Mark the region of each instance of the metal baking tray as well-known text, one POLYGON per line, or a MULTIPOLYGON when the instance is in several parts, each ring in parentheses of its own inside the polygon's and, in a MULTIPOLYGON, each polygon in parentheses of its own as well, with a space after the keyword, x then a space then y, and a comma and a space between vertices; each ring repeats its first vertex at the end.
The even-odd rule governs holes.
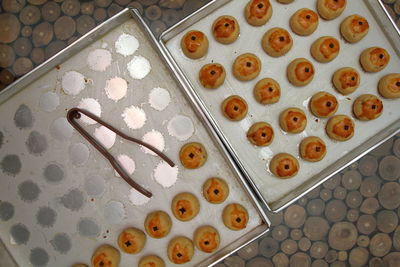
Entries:
MULTIPOLYGON (((189 104, 158 52, 159 44, 136 10, 125 9, 93 30, 0 93, 1 134, 0 157, 2 169, 0 173, 0 237, 19 266, 41 265, 52 266, 68 266, 77 262, 89 262, 93 251, 98 245, 106 243, 117 247, 117 237, 124 228, 131 226, 143 229, 144 219, 149 212, 160 209, 169 213, 173 222, 171 233, 165 238, 158 240, 148 237, 144 250, 137 255, 129 255, 121 252, 121 266, 135 266, 141 257, 148 254, 156 254, 163 258, 168 266, 175 266, 169 261, 166 253, 168 241, 179 234, 192 238, 194 230, 201 225, 212 225, 219 230, 221 238, 221 248, 213 254, 203 253, 196 249, 192 261, 182 266, 211 266, 267 232, 270 224, 262 206, 205 118, 197 115, 197 109, 189 104), (125 154, 134 159, 136 168, 132 176, 135 180, 153 193, 152 200, 141 206, 135 206, 129 201, 130 187, 121 179, 116 177, 108 161, 75 131, 71 131, 64 119, 68 109, 76 106, 84 98, 96 98, 102 109, 101 118, 131 136, 141 138, 145 133, 155 129, 163 135, 165 142, 165 153, 177 164, 179 172, 176 184, 166 189, 154 181, 153 170, 162 160, 157 157, 143 153, 140 147, 117 139, 110 151, 114 156, 125 154), (191 192, 197 196, 201 205, 200 213, 191 222, 179 222, 170 212, 170 202, 176 194, 185 191, 191 192), (193 141, 202 142, 208 151, 208 160, 202 168, 195 170, 187 170, 180 164, 178 155, 181 145, 193 141), (230 195, 223 204, 212 205, 205 201, 201 193, 203 181, 212 176, 223 177, 230 186, 230 195), (231 231, 222 224, 221 214, 225 205, 233 202, 242 203, 248 210, 250 219, 247 227, 240 231, 231 231), (194 134, 185 141, 179 141, 167 131, 168 121, 176 115, 187 116, 194 126, 194 134), (63 74, 73 69, 85 76, 86 88, 76 96, 67 95, 61 86, 63 74), (129 82, 127 96, 116 103, 107 98, 104 88, 106 80, 115 76, 121 77, 129 82), (103 73, 90 70, 85 60, 93 49, 105 49, 111 52, 112 62, 103 73), (146 124, 138 130, 128 129, 121 116, 122 110, 132 105, 142 108, 147 115, 146 124), (147 58, 152 68, 149 74, 141 80, 131 79, 125 65, 137 54, 147 58), (135 54, 127 57, 117 54, 113 43, 123 33, 131 34, 139 40, 140 46, 135 54), (148 101, 149 92, 158 86, 169 91, 171 102, 163 111, 153 110, 148 101), (44 174, 44 169, 49 163, 60 167, 50 176, 44 174), (20 166, 13 164, 19 160, 13 158, 12 162, 2 160, 12 154, 19 158, 20 166), (59 99, 59 105, 55 108, 56 101, 43 97, 49 93, 59 99), (75 157, 86 159, 85 163, 76 162, 75 157), (32 132, 40 133, 30 138, 32 132), (10 205, 14 212, 10 217, 10 205)), ((79 121, 91 135, 99 125, 85 125, 79 121)))
POLYGON ((272 0, 273 16, 266 25, 259 27, 250 26, 244 18, 243 11, 247 1, 215 0, 160 35, 159 42, 164 54, 171 66, 178 74, 181 82, 193 101, 201 108, 249 182, 267 207, 274 212, 280 211, 317 186, 398 132, 400 127, 399 100, 384 100, 385 112, 380 118, 371 122, 363 122, 356 120, 356 136, 347 142, 334 142, 325 135, 325 119, 318 119, 311 114, 308 108, 308 102, 311 96, 318 91, 325 90, 333 94, 338 98, 340 105, 337 114, 346 114, 352 116, 351 105, 355 98, 361 94, 370 93, 377 95, 377 85, 379 78, 388 73, 398 72, 400 68, 399 52, 400 44, 400 35, 380 1, 348 1, 346 9, 340 17, 332 21, 320 20, 318 30, 308 37, 300 37, 290 31, 289 18, 296 10, 305 7, 315 10, 315 1, 298 0, 286 6, 272 0), (269 29, 278 26, 288 29, 291 33, 294 43, 292 49, 284 57, 272 58, 265 54, 260 45, 263 34, 269 29), (231 67, 235 58, 239 55, 248 52, 258 55, 263 65, 259 78, 249 82, 241 82, 234 78, 231 72, 231 67), (312 83, 305 87, 299 88, 293 87, 286 78, 286 68, 290 61, 299 57, 305 57, 312 61, 317 72, 312 83), (360 14, 368 19, 371 27, 368 35, 358 44, 347 44, 340 35, 339 26, 342 20, 352 14, 360 14), (339 67, 352 66, 359 70, 361 75, 361 84, 359 89, 349 96, 344 97, 336 92, 331 84, 331 76, 339 67), (391 56, 391 63, 380 73, 368 74, 363 71, 358 61, 362 50, 372 46, 381 46, 386 48, 391 56), (335 60, 326 64, 317 63, 310 54, 309 49, 313 41, 323 35, 332 35, 339 39, 341 44, 341 52, 335 60), (228 46, 216 42, 212 35, 211 26, 214 20, 220 15, 230 15, 236 18, 241 28, 239 39, 228 46), (289 179, 277 179, 269 171, 267 166, 273 155, 280 152, 288 152, 299 158, 301 167, 297 176, 289 179), (193 60, 186 57, 180 47, 180 40, 186 32, 194 29, 201 30, 208 36, 209 44, 208 54, 201 59, 193 60), (308 125, 303 133, 296 135, 288 135, 279 129, 278 114, 284 109, 292 106, 302 108, 308 117, 308 125), (265 77, 272 77, 280 83, 282 90, 282 96, 280 102, 265 107, 257 103, 252 94, 255 83, 265 77), (321 136, 327 144, 328 153, 322 162, 308 163, 298 157, 298 145, 303 138, 310 135, 321 136), (221 63, 227 71, 225 83, 217 90, 208 90, 202 87, 198 79, 198 72, 202 66, 211 62, 221 63), (275 130, 275 141, 267 148, 257 148, 248 142, 245 134, 250 126, 257 121, 268 121, 275 130), (239 122, 228 121, 220 112, 220 104, 228 95, 241 95, 249 105, 248 117, 239 122))

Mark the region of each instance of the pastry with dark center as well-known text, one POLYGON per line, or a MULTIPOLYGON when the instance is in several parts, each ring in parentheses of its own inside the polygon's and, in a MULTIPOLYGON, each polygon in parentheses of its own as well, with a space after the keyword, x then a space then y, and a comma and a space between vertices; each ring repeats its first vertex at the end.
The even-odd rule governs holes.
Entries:
POLYGON ((105 244, 107 245, 102 245, 97 248, 93 254, 91 260, 91 265, 94 267, 117 267, 119 266, 120 258, 120 253, 117 249, 110 245, 105 244))
POLYGON ((219 248, 220 242, 220 236, 218 232, 214 227, 210 226, 202 226, 198 228, 197 228, 195 232, 194 231, 194 236, 193 238, 195 246, 200 250, 206 253, 211 253, 215 251, 219 248))
POLYGON ((167 254, 169 259, 172 263, 179 264, 183 264, 191 261, 192 258, 194 254, 194 249, 193 242, 189 239, 185 237, 181 236, 173 238, 170 242, 169 242, 167 250, 167 254))
POLYGON ((248 212, 247 211, 245 207, 244 207, 240 204, 237 203, 233 203, 228 205, 224 208, 222 215, 223 222, 225 226, 232 230, 240 230, 246 228, 249 218, 248 212))
POLYGON ((313 79, 315 72, 313 64, 308 60, 304 58, 298 58, 294 60, 288 65, 287 72, 287 76, 290 83, 296 86, 304 86, 310 83, 313 79))
POLYGON ((400 98, 400 73, 394 73, 386 75, 380 79, 378 86, 379 93, 385 98, 391 99, 400 98))
POLYGON ((245 17, 247 21, 250 25, 256 26, 260 26, 266 24, 264 23, 268 22, 272 15, 272 7, 269 0, 250 0, 246 6, 245 9, 245 17))
POLYGON ((205 148, 202 144, 195 142, 191 142, 193 143, 188 143, 184 145, 181 149, 179 154, 180 160, 182 164, 185 168, 191 169, 195 169, 199 168, 204 165, 207 159, 207 152, 205 148))
POLYGON ((340 51, 340 46, 339 42, 336 38, 329 36, 324 36, 319 38, 312 44, 311 49, 311 53, 314 59, 322 63, 330 62, 336 58, 340 51))
POLYGON ((228 185, 223 179, 215 177, 210 177, 203 185, 203 195, 207 201, 213 204, 219 204, 224 202, 228 196, 229 194, 229 189, 228 185))
POLYGON ((269 123, 263 122, 257 122, 251 126, 247 132, 247 137, 249 141, 253 144, 257 146, 267 146, 271 144, 274 138, 274 131, 272 127, 269 123))
POLYGON ((237 95, 233 95, 225 99, 222 103, 221 108, 222 112, 226 118, 233 121, 237 121, 241 120, 247 115, 248 107, 247 103, 244 99, 237 95))
POLYGON ((363 17, 359 15, 355 14, 350 16, 349 16, 341 23, 340 27, 340 31, 344 39, 350 43, 355 43, 359 41, 365 37, 368 33, 369 29, 369 24, 367 20, 363 17))
POLYGON ((138 266, 139 267, 165 267, 165 263, 164 262, 160 257, 153 255, 148 255, 150 256, 146 256, 140 259, 138 266))
POLYGON ((121 250, 129 254, 135 254, 140 252, 144 247, 146 243, 146 236, 143 231, 140 230, 136 228, 125 228, 120 234, 118 238, 118 244, 121 250))
POLYGON ((280 113, 279 122, 281 127, 285 132, 292 133, 298 133, 302 132, 305 128, 307 124, 307 118, 305 114, 301 109, 297 108, 289 108, 280 113))
POLYGON ((281 89, 279 83, 273 79, 269 78, 265 78, 257 82, 253 90, 254 98, 261 104, 272 104, 278 102, 280 98, 281 94, 281 89))
POLYGON ((329 117, 335 114, 338 108, 339 104, 335 96, 329 93, 321 91, 313 95, 310 101, 310 109, 311 111, 315 116, 324 118, 329 117))
POLYGON ((360 57, 360 62, 363 69, 367 72, 378 72, 382 70, 389 64, 390 60, 390 56, 388 52, 383 48, 377 47, 372 47, 363 51, 360 57))
POLYGON ((300 149, 300 155, 304 160, 312 162, 316 162, 322 160, 325 156, 327 151, 325 142, 320 138, 315 136, 311 136, 306 138, 301 141, 299 149, 300 149))
POLYGON ((199 73, 199 80, 202 85, 206 88, 211 89, 215 89, 221 86, 225 80, 226 74, 224 67, 220 64, 216 63, 205 64, 200 70, 199 73))
POLYGON ((383 104, 381 100, 377 97, 375 95, 369 94, 363 94, 356 99, 353 104, 353 112, 356 118, 360 120, 366 121, 375 119, 379 117, 382 113, 383 111, 383 104))
POLYGON ((209 45, 208 39, 206 35, 202 32, 197 30, 194 30, 190 31, 184 35, 181 41, 181 47, 184 54, 188 57, 192 59, 197 59, 203 57, 207 53, 209 45))
POLYGON ((197 198, 197 197, 190 193, 184 192, 185 193, 180 193, 176 195, 173 199, 171 204, 171 208, 172 212, 177 219, 181 221, 187 221, 191 220, 199 213, 200 209, 200 204, 197 198))
POLYGON ((347 4, 347 0, 318 0, 317 3, 317 8, 319 15, 323 18, 327 20, 331 20, 336 18, 341 15, 344 10, 345 9, 347 4))
POLYGON ((337 115, 330 118, 326 126, 326 131, 328 136, 332 139, 338 141, 345 141, 351 139, 354 135, 355 129, 355 125, 353 120, 349 117, 345 115, 337 115))
POLYGON ((277 177, 281 179, 285 179, 290 178, 296 175, 298 172, 300 168, 299 163, 297 159, 291 155, 287 153, 280 153, 276 155, 271 159, 269 166, 270 171, 277 177))
POLYGON ((226 16, 221 16, 217 18, 214 22, 212 26, 212 31, 213 35, 216 40, 217 41, 223 44, 229 44, 234 42, 239 37, 240 31, 240 27, 238 23, 234 17, 225 15, 226 16))
POLYGON ((293 32, 301 36, 308 36, 312 34, 317 28, 319 24, 319 18, 317 13, 311 10, 306 8, 302 8, 293 14, 290 19, 290 26, 293 32))
POLYGON ((264 35, 262 39, 262 47, 265 52, 269 55, 273 57, 279 57, 285 55, 291 49, 293 45, 293 41, 291 36, 288 31, 282 28, 276 27, 267 31, 264 35))
POLYGON ((162 238, 168 235, 172 226, 172 222, 170 217, 168 214, 163 211, 154 211, 147 215, 144 224, 145 229, 148 235, 152 237, 157 239, 162 238))
POLYGON ((359 72, 355 69, 350 67, 345 67, 337 70, 334 74, 332 78, 332 80, 333 84, 337 91, 344 95, 347 95, 352 93, 359 87, 360 83, 360 76, 359 72))
POLYGON ((250 53, 246 53, 237 57, 234 62, 233 67, 233 73, 236 78, 241 81, 247 81, 251 80, 255 78, 259 75, 261 68, 261 62, 258 57, 254 54, 250 53))

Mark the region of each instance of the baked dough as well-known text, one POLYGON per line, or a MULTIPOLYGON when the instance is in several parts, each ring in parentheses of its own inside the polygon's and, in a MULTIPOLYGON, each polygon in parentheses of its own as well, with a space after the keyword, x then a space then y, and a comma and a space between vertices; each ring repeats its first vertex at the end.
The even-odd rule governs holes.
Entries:
POLYGON ((315 32, 319 24, 319 18, 317 13, 312 10, 306 8, 302 8, 294 13, 291 17, 290 20, 290 26, 293 32, 301 36, 308 36, 315 32))
POLYGON ((246 6, 245 9, 245 17, 247 21, 250 25, 256 26, 260 26, 266 24, 264 23, 268 22, 271 17, 273 12, 272 7, 269 0, 250 0, 246 6))
POLYGON ((400 98, 400 73, 394 73, 386 75, 380 79, 378 86, 379 93, 385 98, 393 99, 398 98, 400 98))
POLYGON ((169 242, 167 250, 168 257, 171 262, 177 264, 183 264, 191 261, 192 258, 194 254, 194 248, 193 244, 191 240, 185 237, 181 236, 173 238, 170 242, 169 242))
POLYGON ((240 33, 240 27, 238 23, 234 17, 225 15, 226 16, 221 16, 217 18, 214 22, 212 26, 212 31, 213 35, 216 40, 217 41, 223 44, 229 44, 235 42, 238 37, 240 33))
POLYGON ((281 95, 281 91, 279 83, 273 79, 269 78, 265 78, 257 82, 253 90, 254 98, 261 104, 271 104, 275 103, 279 101, 281 95))
POLYGON ((181 149, 179 154, 180 160, 183 166, 188 169, 195 169, 199 168, 203 166, 207 159, 207 152, 204 146, 201 144, 197 142, 191 142, 193 143, 188 143, 184 145, 181 149))
POLYGON ((233 67, 233 73, 236 78, 241 81, 247 81, 251 80, 255 78, 259 75, 261 68, 261 62, 258 57, 254 54, 250 53, 246 53, 237 57, 234 62, 233 67))
POLYGON ((120 258, 120 253, 117 249, 110 245, 106 244, 98 247, 94 252, 91 259, 91 263, 92 267, 105 267, 103 266, 112 267, 117 267, 119 266, 120 258))
POLYGON ((305 114, 301 109, 297 108, 289 108, 280 113, 279 122, 281 127, 285 132, 294 133, 298 133, 302 132, 305 128, 307 124, 307 118, 305 114))
POLYGON ((163 211, 154 211, 147 215, 144 224, 145 229, 148 235, 152 237, 157 239, 162 238, 168 235, 172 226, 172 222, 170 217, 168 214, 163 211))
POLYGON ((144 247, 146 243, 146 236, 143 231, 140 230, 136 228, 125 228, 120 234, 118 238, 118 244, 121 250, 126 253, 131 254, 135 254, 140 252, 144 247))
POLYGON ((319 15, 323 18, 327 20, 331 20, 341 15, 345 8, 346 8, 347 0, 318 0, 317 3, 317 8, 319 15))
POLYGON ((383 48, 377 47, 372 47, 363 51, 360 57, 360 62, 363 69, 367 72, 378 72, 382 70, 387 66, 390 61, 390 56, 387 51, 383 48))
POLYGON ((336 115, 329 119, 329 120, 326 126, 326 131, 329 137, 334 140, 341 141, 345 141, 350 139, 354 136, 355 126, 354 121, 349 117, 345 115, 336 115))
POLYGON ((280 153, 276 155, 275 155, 270 162, 269 167, 270 171, 277 177, 283 179, 290 178, 294 176, 298 173, 300 167, 297 159, 291 155, 286 153, 280 153))
POLYGON ((349 16, 341 23, 340 27, 340 31, 344 39, 350 43, 355 43, 359 41, 365 37, 368 33, 369 29, 369 24, 367 20, 363 17, 359 15, 355 14, 350 16, 349 16))
POLYGON ((352 93, 359 87, 360 83, 360 76, 359 72, 355 69, 350 67, 345 67, 337 70, 334 74, 332 80, 333 84, 337 91, 344 95, 347 95, 352 93))
POLYGON ((302 140, 300 144, 300 155, 304 160, 312 162, 316 162, 322 160, 325 156, 327 151, 325 142, 320 138, 315 136, 311 136, 302 140))
POLYGON ((176 195, 173 199, 171 204, 171 208, 172 212, 177 219, 181 221, 187 221, 191 220, 199 213, 200 209, 200 204, 197 198, 197 197, 190 193, 184 192, 185 193, 180 193, 176 195))
POLYGON ((253 144, 257 146, 267 146, 271 144, 274 138, 274 131, 271 125, 265 122, 257 122, 251 126, 247 132, 247 137, 249 141, 253 144))
POLYGON ((321 91, 313 95, 310 101, 310 109, 311 111, 315 116, 324 118, 329 117, 335 114, 338 108, 339 104, 335 96, 329 93, 321 91))
POLYGON ((160 257, 153 255, 148 255, 150 256, 146 256, 140 259, 138 266, 139 267, 165 267, 165 263, 164 262, 160 257))
POLYGON ((222 102, 221 109, 225 117, 232 121, 237 121, 241 120, 247 115, 248 107, 247 103, 244 99, 237 95, 232 95, 227 98, 222 102))
POLYGON ((202 226, 198 228, 197 228, 195 232, 194 231, 194 236, 193 238, 195 246, 200 250, 207 253, 211 253, 215 251, 219 248, 220 242, 220 236, 218 232, 214 227, 210 226, 202 226))
POLYGON ((313 79, 315 71, 314 68, 313 64, 308 60, 304 58, 298 58, 294 60, 288 65, 287 72, 287 76, 290 83, 296 86, 304 86, 310 83, 313 79))
POLYGON ((262 39, 262 47, 265 52, 269 55, 273 57, 279 57, 285 55, 292 48, 293 42, 292 38, 288 31, 282 28, 276 27, 267 31, 264 35, 262 39))
POLYGON ((240 230, 246 228, 249 218, 249 216, 247 210, 241 204, 235 203, 231 203, 233 204, 228 204, 224 209, 222 215, 223 222, 225 226, 232 230, 240 230))
POLYGON ((228 185, 223 179, 215 177, 210 177, 203 185, 203 195, 207 201, 213 204, 219 204, 224 202, 228 196, 229 194, 229 189, 228 185))
POLYGON ((382 113, 383 111, 383 104, 381 100, 377 97, 375 95, 369 94, 363 94, 356 99, 353 104, 353 112, 356 118, 360 120, 366 121, 375 119, 379 117, 382 113))
POLYGON ((205 64, 200 70, 199 73, 199 80, 202 85, 206 88, 211 89, 215 89, 221 86, 225 80, 226 74, 224 67, 220 64, 216 63, 205 64))
POLYGON ((340 46, 339 42, 336 38, 329 36, 324 36, 319 38, 312 44, 311 49, 311 53, 314 59, 322 63, 330 62, 336 58, 340 51, 340 46))
POLYGON ((202 32, 197 30, 192 30, 188 32, 182 37, 181 43, 181 47, 184 54, 188 57, 192 59, 197 59, 203 57, 207 53, 209 45, 208 39, 206 35, 202 32))

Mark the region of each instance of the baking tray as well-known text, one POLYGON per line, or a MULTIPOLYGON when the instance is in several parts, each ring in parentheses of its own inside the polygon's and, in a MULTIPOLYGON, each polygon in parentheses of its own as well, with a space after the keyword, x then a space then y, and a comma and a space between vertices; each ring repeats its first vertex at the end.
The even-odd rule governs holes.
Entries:
MULTIPOLYGON (((212 254, 203 253, 196 249, 192 261, 182 266, 211 266, 267 232, 269 228, 269 221, 262 207, 224 147, 204 117, 199 116, 187 100, 157 52, 159 47, 155 38, 137 11, 126 9, 93 30, 0 93, 1 132, 0 151, 1 168, 0 173, 0 237, 19 266, 41 265, 46 266, 68 266, 77 262, 89 262, 94 248, 105 243, 117 247, 117 237, 124 228, 131 226, 143 229, 144 218, 149 212, 160 209, 169 213, 173 222, 171 233, 165 238, 158 240, 148 237, 146 246, 140 254, 132 255, 121 253, 121 266, 134 266, 143 255, 156 254, 163 258, 168 266, 174 266, 167 258, 166 252, 168 241, 179 234, 192 238, 194 230, 201 225, 212 225, 220 231, 221 241, 220 249, 212 254), (104 158, 65 121, 67 110, 76 106, 84 98, 96 98, 102 109, 101 118, 129 135, 141 139, 144 134, 155 129, 163 135, 165 142, 165 153, 177 164, 179 172, 177 182, 169 188, 164 188, 154 180, 153 170, 162 162, 160 158, 143 153, 140 147, 117 138, 115 144, 109 151, 115 156, 126 154, 135 161, 135 171, 131 176, 140 184, 153 193, 153 198, 146 204, 139 206, 133 205, 130 200, 130 188, 122 179, 117 178, 108 161, 104 158), (201 202, 201 211, 191 222, 180 222, 171 214, 170 205, 173 196, 184 191, 193 192, 201 202), (204 166, 196 170, 184 169, 179 160, 178 151, 183 144, 194 141, 203 142, 208 152, 208 160, 204 166), (222 224, 221 213, 225 205, 233 202, 240 202, 248 209, 250 219, 247 227, 240 231, 230 231, 222 224), (212 205, 206 202, 201 193, 202 183, 211 176, 222 177, 229 183, 230 194, 224 204, 212 205), (194 125, 194 134, 186 140, 181 141, 170 135, 167 129, 168 122, 176 115, 187 117, 194 125), (72 70, 84 74, 86 86, 76 97, 66 94, 61 85, 64 74, 72 70), (128 82, 127 96, 117 102, 108 99, 104 90, 106 80, 118 75, 128 82), (131 105, 139 107, 147 114, 147 120, 142 128, 134 130, 128 128, 120 114, 131 105), (148 59, 152 68, 149 74, 141 80, 133 79, 129 76, 126 66, 133 57, 140 55, 148 59), (88 68, 86 59, 96 49, 110 50, 113 60, 103 73, 88 68), (139 47, 135 54, 125 57, 115 52, 114 42, 123 33, 131 34, 139 40, 139 47), (171 103, 162 111, 153 110, 148 101, 149 93, 156 87, 165 88, 169 93, 171 103), (53 171, 45 175, 45 167, 53 165, 53 171)), ((78 121, 91 135, 99 125, 87 125, 78 121)))
POLYGON ((355 98, 364 93, 378 94, 377 85, 379 78, 388 73, 398 72, 400 68, 399 52, 400 42, 399 32, 380 1, 349 1, 345 10, 340 17, 332 21, 320 20, 318 29, 310 37, 300 37, 290 31, 289 18, 296 10, 305 7, 315 10, 316 1, 299 0, 285 6, 272 0, 273 16, 266 25, 259 27, 250 26, 245 20, 243 13, 247 1, 238 1, 220 0, 211 2, 161 35, 159 41, 164 53, 172 68, 176 70, 185 89, 191 96, 191 100, 197 103, 212 125, 257 194, 269 209, 276 212, 281 210, 395 134, 400 129, 399 100, 384 100, 385 112, 380 118, 371 122, 363 122, 356 120, 356 136, 347 142, 334 142, 327 137, 324 130, 326 119, 318 119, 311 114, 308 108, 308 101, 313 94, 322 90, 330 92, 338 98, 340 105, 336 114, 346 114, 352 116, 351 105, 355 98), (298 157, 298 145, 303 138, 310 135, 316 135, 322 137, 326 143, 328 151, 323 161, 316 163, 310 163, 300 159, 301 168, 297 176, 290 179, 277 179, 269 171, 267 166, 273 155, 280 152, 288 152, 298 157), (284 57, 272 58, 266 55, 260 45, 263 34, 269 29, 276 26, 288 29, 291 33, 294 44, 292 49, 284 57), (248 52, 255 53, 261 59, 263 67, 258 78, 249 82, 240 82, 232 76, 231 67, 235 58, 239 55, 248 52), (358 44, 347 44, 340 35, 339 26, 342 20, 352 14, 361 14, 367 18, 370 23, 370 33, 358 44), (304 87, 296 88, 289 83, 286 77, 286 68, 290 61, 299 57, 305 57, 313 62, 316 72, 313 82, 304 87), (331 76, 339 67, 352 66, 359 70, 361 75, 360 89, 348 96, 343 96, 337 93, 331 84, 331 76), (382 46, 388 50, 392 58, 387 68, 378 73, 368 74, 363 71, 358 61, 361 51, 372 46, 382 46), (221 15, 232 15, 238 20, 241 30, 238 40, 228 46, 216 42, 212 35, 211 26, 214 20, 221 15), (335 60, 328 64, 318 63, 310 55, 309 48, 314 40, 324 35, 331 35, 339 39, 341 44, 341 52, 335 60), (191 60, 184 55, 180 47, 180 40, 185 33, 193 29, 201 30, 208 36, 209 44, 208 54, 201 59, 191 60), (284 109, 292 106, 302 108, 308 117, 308 125, 303 133, 296 135, 288 135, 281 131, 278 122, 279 113, 284 109), (272 77, 280 83, 282 90, 281 100, 274 105, 262 106, 256 102, 252 94, 255 83, 265 77, 272 77), (225 83, 219 88, 215 90, 204 89, 198 80, 198 72, 202 66, 211 62, 223 64, 227 72, 225 83), (275 130, 275 141, 267 148, 257 148, 248 142, 245 135, 249 126, 258 121, 268 121, 275 130), (248 116, 240 122, 232 122, 224 118, 220 110, 220 104, 227 96, 236 94, 242 96, 249 104, 248 116))

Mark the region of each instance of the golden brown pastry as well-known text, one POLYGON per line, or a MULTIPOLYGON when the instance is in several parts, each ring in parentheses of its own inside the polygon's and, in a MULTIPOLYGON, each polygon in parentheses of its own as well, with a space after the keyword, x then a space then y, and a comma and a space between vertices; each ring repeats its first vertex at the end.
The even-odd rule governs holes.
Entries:
POLYGON ((118 238, 118 244, 121 250, 126 253, 131 254, 135 254, 140 252, 144 247, 146 243, 146 236, 143 231, 140 230, 136 228, 125 228, 120 234, 118 238))
POLYGON ((167 250, 168 257, 171 262, 177 264, 183 264, 191 261, 192 258, 194 254, 194 248, 193 244, 191 240, 185 237, 181 236, 173 238, 170 242, 169 242, 167 250))
POLYGON ((247 137, 249 141, 253 144, 257 146, 267 146, 271 144, 274 138, 274 131, 271 125, 265 122, 257 122, 250 127, 247 133, 247 137))
POLYGON ((369 24, 367 20, 363 17, 359 15, 355 14, 350 16, 349 16, 344 20, 343 21, 340 26, 340 31, 344 39, 350 43, 355 43, 359 41, 365 37, 368 33, 369 29, 369 24))
POLYGON ((207 201, 213 204, 219 204, 224 202, 228 196, 229 194, 229 189, 228 185, 223 179, 215 177, 210 177, 203 185, 203 195, 207 201))
POLYGON ((211 253, 215 251, 219 248, 220 242, 220 236, 218 232, 214 227, 210 226, 202 226, 198 228, 197 228, 195 232, 194 231, 194 236, 193 238, 195 246, 200 250, 207 253, 211 253))
POLYGON ((379 117, 382 113, 383 111, 383 104, 381 100, 377 97, 375 95, 369 94, 363 94, 356 99, 353 104, 353 112, 356 118, 360 120, 366 121, 375 119, 379 117))
POLYGON ((317 3, 317 8, 319 15, 323 18, 327 20, 331 20, 341 15, 345 8, 346 8, 347 0, 318 0, 317 3))
POLYGON ((359 86, 360 84, 360 75, 356 69, 349 67, 345 67, 337 70, 334 74, 332 79, 334 86, 338 92, 339 92, 344 95, 347 95, 354 92, 359 86))
POLYGON ((387 66, 390 61, 390 56, 386 50, 382 48, 378 47, 372 47, 363 51, 360 57, 360 62, 363 69, 367 72, 378 72, 382 70, 387 66))
POLYGON ((275 103, 279 101, 281 95, 281 91, 279 83, 273 79, 269 78, 265 78, 257 82, 253 90, 254 98, 261 104, 271 104, 275 103))
POLYGON ((290 133, 298 133, 302 132, 305 128, 307 124, 307 118, 305 114, 301 109, 297 108, 289 108, 280 113, 279 122, 282 129, 283 130, 290 133))
POLYGON ((148 235, 152 237, 157 239, 162 238, 168 235, 170 231, 172 226, 172 222, 170 216, 166 213, 163 211, 154 211, 147 215, 144 224, 145 229, 148 235))
POLYGON ((296 86, 304 86, 310 83, 313 79, 315 71, 314 68, 313 64, 308 60, 304 58, 298 58, 294 60, 288 65, 287 72, 287 76, 290 83, 296 86))
POLYGON ((188 32, 182 37, 181 43, 181 47, 184 54, 188 57, 192 59, 197 59, 202 57, 207 53, 209 45, 208 39, 206 35, 202 32, 197 30, 192 30, 188 32))
POLYGON ((226 118, 233 121, 237 121, 241 120, 247 115, 248 107, 247 103, 244 99, 237 95, 232 95, 224 100, 221 106, 222 113, 223 113, 226 118))
POLYGON ((311 53, 314 59, 318 61, 319 62, 324 63, 329 62, 336 58, 340 51, 340 46, 339 42, 336 38, 329 36, 324 36, 319 38, 312 44, 311 49, 311 53))
POLYGON ((262 47, 265 52, 269 55, 273 57, 279 57, 284 55, 292 48, 293 42, 293 41, 288 31, 282 28, 276 27, 267 31, 264 35, 262 39, 262 47))
POLYGON ((199 80, 202 85, 206 88, 211 89, 215 89, 221 86, 225 80, 226 74, 224 67, 220 64, 216 63, 205 64, 200 70, 199 73, 199 80))
POLYGON ((111 267, 117 267, 119 266, 120 258, 120 254, 118 250, 117 249, 110 245, 105 244, 98 247, 93 254, 91 259, 91 263, 93 267, 106 267, 104 266, 111 267))
POLYGON ((353 120, 349 117, 345 115, 336 115, 329 119, 329 120, 326 126, 326 131, 329 137, 334 140, 341 141, 345 141, 350 139, 353 137, 355 129, 355 125, 353 120))
POLYGON ((293 32, 301 36, 308 36, 315 32, 319 24, 319 18, 317 13, 312 10, 306 8, 302 8, 293 14, 290 19, 290 26, 293 32))
POLYGON ((140 259, 138 266, 139 267, 165 267, 165 263, 164 262, 160 257, 153 255, 148 255, 150 256, 146 256, 140 259))
POLYGON ((246 6, 245 9, 245 17, 247 21, 250 25, 256 26, 260 26, 263 25, 271 18, 272 14, 272 7, 269 0, 250 0, 246 6))
POLYGON ((223 222, 225 226, 232 230, 240 230, 246 228, 249 218, 248 212, 247 211, 245 207, 244 208, 241 204, 235 203, 234 203, 227 205, 224 209, 222 215, 223 222))
POLYGON ((310 109, 311 111, 315 116, 324 118, 329 117, 335 114, 338 108, 339 104, 335 96, 329 93, 321 91, 313 95, 313 96, 310 101, 310 109))
POLYGON ((171 209, 174 215, 178 220, 183 221, 188 221, 192 219, 199 213, 200 209, 200 204, 197 198, 197 197, 190 193, 184 192, 185 193, 180 193, 175 196, 172 201, 171 205, 171 209))
POLYGON ((225 15, 226 16, 221 16, 216 19, 212 26, 212 32, 216 40, 217 41, 223 44, 229 44, 235 42, 238 37, 240 33, 240 27, 238 23, 234 17, 225 15))
POLYGON ((271 159, 269 166, 270 171, 277 177, 283 179, 290 178, 294 176, 298 173, 300 167, 297 159, 291 155, 286 153, 280 153, 276 155, 271 159))
POLYGON ((202 144, 195 142, 191 142, 193 143, 188 143, 184 145, 181 149, 179 154, 180 160, 182 164, 185 168, 191 169, 195 169, 199 168, 204 165, 207 159, 207 152, 205 148, 202 144))
POLYGON ((254 54, 250 53, 246 53, 237 57, 234 62, 233 67, 233 73, 236 78, 241 81, 247 81, 251 80, 255 78, 259 75, 261 68, 261 62, 258 57, 254 54))
POLYGON ((318 137, 314 136, 310 136, 302 140, 300 144, 300 155, 304 160, 312 162, 316 162, 322 160, 325 156, 327 151, 326 149, 326 145, 324 141, 318 137))
POLYGON ((380 79, 378 86, 379 93, 385 98, 393 99, 398 98, 400 98, 400 73, 394 73, 386 75, 380 79))

